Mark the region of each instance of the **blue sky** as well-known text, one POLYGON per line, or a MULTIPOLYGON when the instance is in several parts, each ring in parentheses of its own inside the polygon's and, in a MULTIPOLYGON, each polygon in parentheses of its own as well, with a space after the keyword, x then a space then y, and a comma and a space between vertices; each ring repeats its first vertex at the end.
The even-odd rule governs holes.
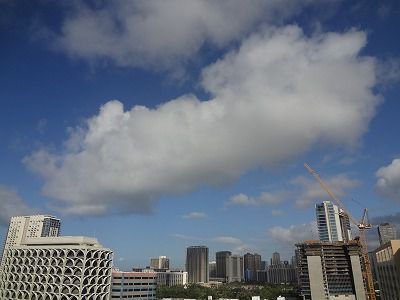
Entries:
MULTIPOLYGON (((230 250, 237 253, 258 252, 267 261, 276 250, 287 260, 292 255, 295 242, 316 237, 313 204, 329 198, 302 166, 306 161, 319 172, 356 218, 360 218, 363 207, 368 207, 373 222, 389 221, 400 224, 400 153, 398 136, 400 104, 400 43, 398 39, 400 24, 400 5, 396 1, 242 1, 82 1, 62 2, 40 1, 0 1, 0 36, 1 40, 0 99, 0 224, 3 237, 11 215, 38 213, 50 213, 62 218, 62 234, 96 236, 102 244, 115 250, 115 265, 123 269, 148 265, 151 256, 169 255, 173 267, 183 267, 186 246, 202 244, 210 247, 211 259, 218 250, 230 250)), ((371 248, 377 246, 376 236, 372 231, 369 235, 371 248)))

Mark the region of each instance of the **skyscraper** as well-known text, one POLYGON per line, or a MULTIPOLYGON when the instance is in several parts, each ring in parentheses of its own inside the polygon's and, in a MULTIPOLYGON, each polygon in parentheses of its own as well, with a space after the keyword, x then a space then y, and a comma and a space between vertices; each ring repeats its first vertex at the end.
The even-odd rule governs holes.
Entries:
POLYGON ((378 235, 379 237, 380 245, 384 245, 385 244, 391 240, 396 240, 397 236, 397 233, 395 225, 387 223, 383 223, 378 226, 378 235))
POLYGON ((318 229, 319 233, 319 237, 321 241, 327 241, 331 242, 338 241, 347 241, 351 239, 351 231, 349 219, 347 215, 340 209, 329 201, 323 201, 325 202, 316 205, 316 216, 318 229))
POLYGON ((272 255, 271 261, 271 265, 279 265, 281 264, 280 255, 278 252, 274 252, 272 255))
POLYGON ((205 246, 191 246, 187 248, 186 265, 186 270, 188 273, 188 283, 206 283, 209 281, 208 262, 208 248, 205 246))
POLYGON ((225 281, 227 278, 227 263, 228 257, 232 255, 233 254, 229 251, 218 251, 220 252, 216 252, 216 277, 219 278, 223 278, 225 281))
POLYGON ((5 241, 4 250, 20 245, 24 242, 26 238, 45 237, 54 237, 59 236, 60 228, 61 224, 59 219, 49 215, 33 215, 31 216, 18 216, 12 217, 9 226, 7 236, 5 241))
POLYGON ((244 274, 245 280, 246 282, 255 281, 257 280, 257 271, 261 270, 261 257, 260 255, 256 253, 252 254, 247 252, 244 256, 244 274))

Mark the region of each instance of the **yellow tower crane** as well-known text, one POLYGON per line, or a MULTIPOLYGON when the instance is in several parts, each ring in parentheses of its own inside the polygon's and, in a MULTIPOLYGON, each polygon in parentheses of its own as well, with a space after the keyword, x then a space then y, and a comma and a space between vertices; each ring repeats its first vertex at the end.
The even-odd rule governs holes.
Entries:
POLYGON ((374 285, 373 281, 371 265, 368 254, 368 250, 365 233, 366 228, 371 230, 372 226, 369 222, 368 217, 368 209, 364 208, 362 217, 361 221, 357 221, 349 212, 343 204, 341 200, 337 197, 329 187, 321 178, 319 174, 314 170, 306 163, 304 163, 304 166, 308 171, 318 181, 320 185, 327 193, 330 197, 343 212, 348 216, 351 221, 359 230, 359 236, 358 240, 361 250, 362 254, 363 266, 363 277, 366 284, 366 293, 369 300, 376 300, 374 285))

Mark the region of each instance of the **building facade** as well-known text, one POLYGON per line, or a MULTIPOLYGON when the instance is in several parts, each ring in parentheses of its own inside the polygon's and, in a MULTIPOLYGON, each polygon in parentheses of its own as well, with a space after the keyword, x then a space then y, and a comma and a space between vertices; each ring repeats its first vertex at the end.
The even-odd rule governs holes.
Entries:
POLYGON ((55 237, 59 236, 61 224, 60 220, 53 216, 47 215, 33 215, 31 216, 20 216, 12 217, 9 226, 6 238, 4 245, 4 250, 13 247, 18 246, 24 243, 25 239, 29 238, 46 237, 55 237))
POLYGON ((329 242, 342 241, 348 241, 352 239, 351 232, 349 217, 343 211, 329 201, 325 201, 322 203, 316 204, 315 208, 316 212, 316 217, 319 235, 319 240, 329 242))
POLYGON ((5 249, 0 269, 0 299, 14 300, 18 299, 31 300, 48 299, 77 300, 89 299, 98 300, 108 300, 110 295, 112 258, 112 251, 101 246, 96 239, 84 237, 41 237, 37 238, 27 238, 19 245, 5 249))
POLYGON ((150 268, 157 269, 163 269, 167 270, 169 269, 169 265, 170 259, 165 256, 160 256, 157 258, 151 258, 150 263, 150 268))
POLYGON ((157 278, 157 274, 154 272, 123 272, 114 270, 112 273, 112 278, 111 293, 109 299, 126 299, 149 300, 156 300, 157 278))
POLYGON ((227 266, 228 258, 233 254, 229 251, 218 251, 220 252, 216 252, 216 276, 217 278, 221 278, 225 280, 227 279, 227 266))
POLYGON ((244 280, 244 260, 242 256, 236 255, 232 255, 227 258, 226 282, 240 282, 244 280))
POLYGON ((260 255, 256 253, 252 254, 250 253, 246 253, 243 258, 244 258, 244 278, 246 282, 256 281, 257 279, 257 271, 261 270, 261 257, 260 255))
POLYGON ((378 280, 381 292, 382 300, 396 300, 400 299, 400 240, 391 240, 374 251, 376 259, 376 265, 378 276, 378 280))
POLYGON ((384 245, 385 244, 391 240, 396 240, 397 238, 397 232, 395 224, 383 223, 378 226, 378 235, 379 237, 380 245, 384 245))
POLYGON ((208 248, 205 246, 191 246, 187 248, 186 263, 186 270, 188 274, 188 283, 208 283, 209 279, 208 260, 208 248))
POLYGON ((157 272, 157 286, 170 286, 168 287, 175 286, 183 286, 187 285, 188 281, 188 273, 184 271, 173 271, 167 270, 169 271, 161 272, 157 272))
POLYGON ((316 299, 321 300, 366 300, 366 296, 361 267, 361 259, 362 255, 361 248, 357 241, 341 242, 335 242, 307 241, 297 245, 297 256, 299 284, 301 291, 301 296, 306 300, 316 299))

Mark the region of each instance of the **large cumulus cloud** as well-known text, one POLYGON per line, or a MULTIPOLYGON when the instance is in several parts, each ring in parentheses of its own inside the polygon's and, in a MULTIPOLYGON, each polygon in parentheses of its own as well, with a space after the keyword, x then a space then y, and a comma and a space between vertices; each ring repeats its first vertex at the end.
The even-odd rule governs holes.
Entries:
MULTIPOLYGON (((300 0, 296 1, 284 0, 253 0, 250 5, 244 1, 227 0, 213 1, 206 0, 130 1, 118 0, 94 5, 86 5, 80 2, 74 2, 67 16, 62 22, 62 27, 59 33, 55 35, 54 46, 74 58, 80 58, 91 62, 106 61, 119 66, 140 67, 161 70, 166 70, 176 73, 189 61, 193 61, 203 46, 215 48, 221 48, 232 42, 240 40, 261 22, 269 24, 281 22, 299 13, 304 8, 320 2, 312 0, 300 0)), ((325 7, 333 1, 324 0, 325 7)))
POLYGON ((15 190, 7 186, 0 184, 0 203, 1 207, 0 212, 0 226, 4 226, 9 224, 11 217, 18 215, 24 215, 29 214, 33 212, 24 201, 17 193, 15 190))
POLYGON ((369 122, 374 115, 379 99, 372 91, 376 83, 374 58, 359 55, 366 42, 366 35, 362 32, 352 30, 344 33, 327 33, 308 37, 295 25, 279 28, 267 29, 244 40, 240 48, 227 54, 217 62, 205 68, 202 73, 202 86, 210 95, 209 101, 201 101, 193 95, 186 95, 169 101, 153 109, 140 106, 125 109, 120 101, 110 101, 103 105, 98 114, 87 120, 86 125, 75 129, 59 154, 42 149, 25 158, 25 163, 44 178, 43 193, 57 201, 64 211, 75 214, 142 213, 151 212, 155 203, 160 196, 189 192, 202 185, 217 185, 230 182, 254 167, 276 165, 307 151, 315 145, 354 146, 368 127, 369 122))

